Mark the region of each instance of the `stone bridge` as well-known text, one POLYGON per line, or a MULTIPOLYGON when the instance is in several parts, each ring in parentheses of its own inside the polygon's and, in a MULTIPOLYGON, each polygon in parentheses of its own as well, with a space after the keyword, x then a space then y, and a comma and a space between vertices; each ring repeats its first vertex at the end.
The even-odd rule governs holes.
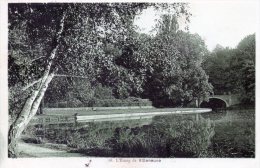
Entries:
POLYGON ((239 96, 236 94, 232 94, 228 95, 213 95, 209 97, 209 101, 199 101, 198 105, 200 106, 198 107, 208 107, 215 108, 213 107, 219 108, 219 107, 223 108, 232 106, 233 105, 239 104, 240 103, 239 96))

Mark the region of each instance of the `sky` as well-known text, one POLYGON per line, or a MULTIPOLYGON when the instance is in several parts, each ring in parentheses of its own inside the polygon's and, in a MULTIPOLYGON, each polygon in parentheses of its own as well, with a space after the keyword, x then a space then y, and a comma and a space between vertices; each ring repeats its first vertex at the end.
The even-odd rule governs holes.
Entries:
MULTIPOLYGON (((209 50, 213 50, 217 44, 219 44, 224 47, 235 48, 240 41, 246 36, 256 32, 257 18, 257 5, 254 1, 224 2, 218 2, 206 2, 190 3, 190 10, 192 14, 191 21, 189 24, 189 29, 191 33, 197 33, 204 39, 207 46, 209 50)), ((157 14, 151 9, 147 9, 136 21, 136 25, 140 28, 142 33, 149 33, 155 23, 153 19, 158 18, 158 14, 157 14)))

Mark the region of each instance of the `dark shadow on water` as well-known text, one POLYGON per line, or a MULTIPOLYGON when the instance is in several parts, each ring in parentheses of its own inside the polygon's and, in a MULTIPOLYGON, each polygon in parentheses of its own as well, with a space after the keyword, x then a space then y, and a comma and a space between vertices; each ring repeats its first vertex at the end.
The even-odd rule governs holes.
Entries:
POLYGON ((212 111, 220 111, 218 110, 223 109, 227 108, 227 106, 226 102, 220 99, 214 98, 210 98, 209 101, 203 101, 200 105, 201 108, 210 108, 214 110, 212 111))
POLYGON ((227 115, 227 111, 224 107, 224 109, 222 108, 217 109, 212 110, 212 112, 208 113, 202 113, 201 115, 203 118, 213 120, 213 121, 222 119, 223 118, 227 115))

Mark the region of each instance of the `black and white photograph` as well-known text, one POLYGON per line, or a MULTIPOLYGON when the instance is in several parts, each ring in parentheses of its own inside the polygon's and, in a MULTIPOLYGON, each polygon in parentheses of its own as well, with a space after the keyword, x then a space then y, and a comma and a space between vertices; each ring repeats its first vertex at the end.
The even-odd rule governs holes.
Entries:
MULTIPOLYGON (((241 167, 256 167, 257 148, 256 105, 256 49, 259 4, 257 0, 229 1, 220 0, 218 1, 127 2, 67 1, 7 1, 1 4, 6 19, 5 34, 7 39, 1 39, 1 43, 7 44, 5 50, 1 51, 1 75, 5 92, 1 99, 6 108, 1 110, 6 117, 1 117, 1 142, 5 145, 2 157, 7 157, 10 166, 12 161, 56 158, 65 160, 74 159, 85 159, 81 167, 97 167, 97 159, 105 159, 104 166, 114 163, 115 167, 139 167, 142 163, 157 164, 153 167, 175 167, 170 165, 176 159, 199 159, 225 159, 231 162, 249 159, 253 163, 241 167), (6 77, 2 77, 3 71, 6 77)), ((49 165, 49 167, 63 167, 61 166, 49 165)))

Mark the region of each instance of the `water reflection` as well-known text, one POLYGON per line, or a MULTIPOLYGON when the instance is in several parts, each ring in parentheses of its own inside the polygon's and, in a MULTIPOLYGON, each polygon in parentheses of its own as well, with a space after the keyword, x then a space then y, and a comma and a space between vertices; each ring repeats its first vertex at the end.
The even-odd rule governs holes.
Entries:
POLYGON ((211 140, 211 144, 209 150, 213 151, 214 157, 235 157, 239 158, 246 157, 255 157, 255 109, 238 109, 234 110, 230 110, 214 111, 211 113, 206 114, 202 114, 203 118, 207 118, 214 122, 215 128, 214 126, 215 134, 211 140))
POLYGON ((225 109, 216 109, 211 112, 209 113, 204 113, 200 114, 203 118, 213 120, 213 121, 215 120, 219 120, 225 117, 226 117, 227 113, 227 110, 225 109))
POLYGON ((157 133, 165 135, 166 147, 166 151, 168 151, 168 157, 204 157, 211 156, 212 152, 208 150, 211 144, 211 140, 215 133, 214 130, 214 123, 208 119, 203 118, 200 114, 193 114, 187 115, 188 114, 184 115, 162 116, 155 117, 151 125, 154 128, 158 131, 157 133))

